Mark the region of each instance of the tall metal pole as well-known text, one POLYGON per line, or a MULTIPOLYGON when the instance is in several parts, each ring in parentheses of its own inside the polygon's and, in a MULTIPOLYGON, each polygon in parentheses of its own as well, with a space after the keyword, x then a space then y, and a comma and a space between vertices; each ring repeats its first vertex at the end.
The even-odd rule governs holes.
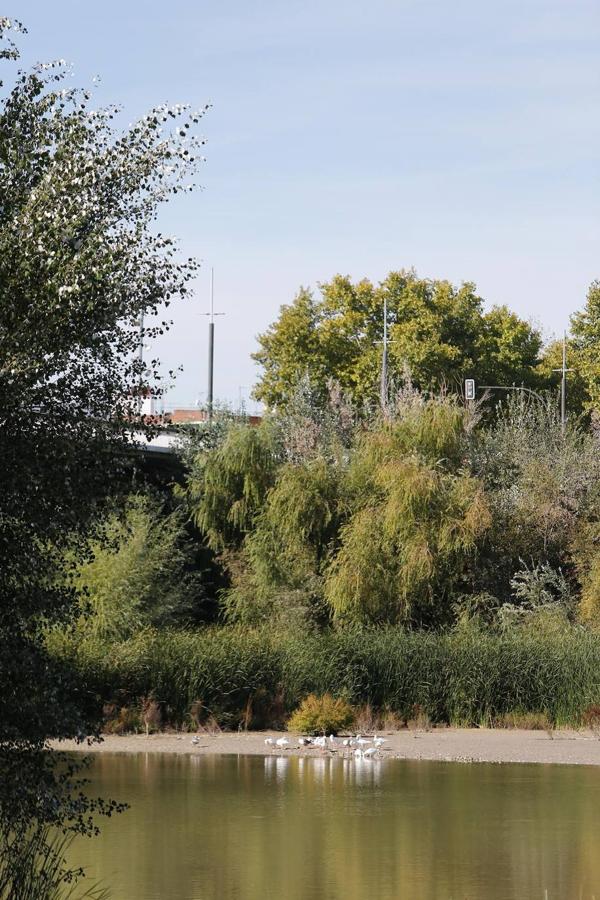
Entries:
POLYGON ((567 357, 566 336, 566 332, 564 332, 563 337, 562 371, 561 386, 561 428, 563 433, 565 432, 566 424, 566 406, 567 384, 567 357))
POLYGON ((380 399, 382 411, 385 413, 387 409, 388 393, 388 337, 387 314, 387 297, 384 295, 383 328, 383 348, 380 391, 380 399))
POLYGON ((211 268, 210 297, 210 312, 200 314, 209 316, 209 334, 208 357, 208 380, 207 403, 207 410, 208 420, 212 421, 214 409, 214 397, 213 393, 214 377, 214 317, 220 315, 224 315, 224 313, 214 312, 214 268, 211 268))
POLYGON ((207 402, 208 420, 212 422, 213 412, 213 392, 214 370, 214 268, 211 268, 211 286, 210 309, 209 334, 208 359, 208 383, 207 402))

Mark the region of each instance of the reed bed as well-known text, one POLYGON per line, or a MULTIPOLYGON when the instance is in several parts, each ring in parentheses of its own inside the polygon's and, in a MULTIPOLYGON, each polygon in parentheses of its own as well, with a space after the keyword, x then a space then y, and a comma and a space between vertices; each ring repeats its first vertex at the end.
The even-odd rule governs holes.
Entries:
POLYGON ((577 627, 549 633, 515 629, 501 634, 468 629, 445 633, 410 632, 399 628, 358 629, 317 634, 215 627, 192 631, 148 629, 126 642, 107 644, 91 638, 79 642, 57 635, 50 641, 53 652, 67 659, 77 668, 99 703, 122 709, 141 708, 151 697, 162 706, 162 721, 174 727, 195 729, 207 721, 224 728, 259 728, 280 726, 307 695, 329 693, 380 713, 384 711, 406 722, 423 715, 435 724, 478 725, 494 723, 513 714, 542 714, 555 725, 579 725, 588 708, 600 702, 600 635, 577 627))

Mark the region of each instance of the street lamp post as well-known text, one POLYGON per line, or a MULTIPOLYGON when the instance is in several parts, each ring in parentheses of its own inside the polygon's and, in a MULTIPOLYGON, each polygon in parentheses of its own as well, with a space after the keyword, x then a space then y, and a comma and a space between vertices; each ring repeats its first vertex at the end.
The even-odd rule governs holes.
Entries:
POLYGON ((202 314, 210 317, 209 326, 208 359, 208 378, 207 407, 208 419, 212 422, 213 414, 213 396, 214 374, 214 316, 223 315, 226 313, 214 312, 214 268, 211 268, 210 305, 210 312, 202 314))

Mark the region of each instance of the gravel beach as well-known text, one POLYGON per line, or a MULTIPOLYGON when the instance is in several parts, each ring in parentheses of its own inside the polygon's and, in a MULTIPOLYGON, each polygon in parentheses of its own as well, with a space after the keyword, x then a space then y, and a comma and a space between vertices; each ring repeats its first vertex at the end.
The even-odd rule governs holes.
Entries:
MULTIPOLYGON (((600 765, 600 740, 587 731, 556 730, 551 737, 546 731, 440 728, 429 731, 399 731, 381 733, 385 740, 380 753, 382 759, 391 758, 467 762, 525 763, 600 765)), ((83 745, 68 741, 53 743, 56 748, 67 750, 83 750, 94 753, 167 753, 200 755, 221 754, 269 755, 273 753, 305 756, 342 755, 342 749, 298 748, 297 735, 270 731, 237 733, 228 732, 191 734, 163 733, 144 735, 106 735, 101 744, 83 745), (272 748, 264 742, 268 738, 286 737, 290 742, 290 747, 282 750, 272 748)))

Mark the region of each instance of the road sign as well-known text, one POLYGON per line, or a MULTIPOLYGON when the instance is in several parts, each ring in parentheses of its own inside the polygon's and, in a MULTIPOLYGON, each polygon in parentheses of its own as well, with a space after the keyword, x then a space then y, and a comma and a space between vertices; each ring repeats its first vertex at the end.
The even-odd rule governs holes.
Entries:
POLYGON ((475 400, 476 392, 475 383, 475 379, 466 379, 464 385, 465 394, 465 398, 467 401, 471 401, 475 400))

